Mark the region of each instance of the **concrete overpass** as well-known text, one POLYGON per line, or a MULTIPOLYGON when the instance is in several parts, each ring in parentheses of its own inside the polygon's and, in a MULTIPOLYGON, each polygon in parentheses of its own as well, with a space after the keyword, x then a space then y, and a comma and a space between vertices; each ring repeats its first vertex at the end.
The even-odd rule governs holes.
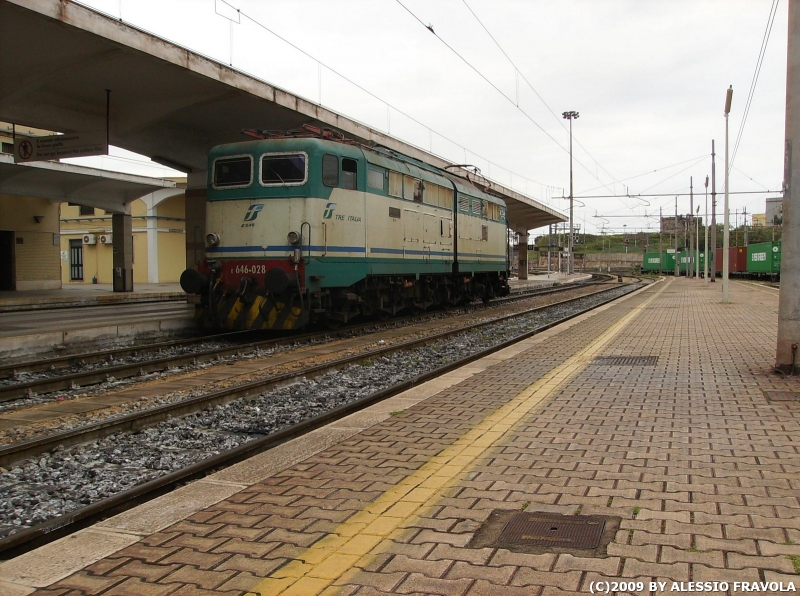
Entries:
MULTIPOLYGON (((103 130, 106 124, 106 90, 111 89, 109 143, 142 154, 157 162, 188 173, 189 184, 186 195, 187 257, 195 253, 194 239, 205 237, 190 231, 204 230, 205 169, 208 151, 216 144, 243 140, 242 128, 291 129, 306 124, 337 129, 347 136, 365 142, 375 142, 440 167, 452 165, 445 160, 265 82, 117 20, 67 0, 0 0, 0 120, 64 132, 103 130)), ((483 188, 507 201, 510 228, 521 232, 567 219, 561 213, 541 203, 494 182, 481 180, 483 188)))

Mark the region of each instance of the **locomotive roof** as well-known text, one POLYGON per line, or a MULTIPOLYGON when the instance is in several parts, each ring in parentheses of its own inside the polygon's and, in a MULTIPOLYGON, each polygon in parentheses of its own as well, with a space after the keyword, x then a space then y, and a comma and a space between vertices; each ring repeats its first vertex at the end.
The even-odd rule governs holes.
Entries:
POLYGON ((211 151, 209 157, 210 161, 225 155, 250 154, 254 155, 272 151, 304 151, 310 154, 331 153, 356 159, 365 159, 368 163, 447 187, 455 186, 457 193, 485 200, 489 202, 505 206, 505 202, 501 198, 491 195, 468 183, 465 179, 401 154, 383 152, 379 147, 375 150, 368 147, 312 137, 253 140, 215 146, 211 151))

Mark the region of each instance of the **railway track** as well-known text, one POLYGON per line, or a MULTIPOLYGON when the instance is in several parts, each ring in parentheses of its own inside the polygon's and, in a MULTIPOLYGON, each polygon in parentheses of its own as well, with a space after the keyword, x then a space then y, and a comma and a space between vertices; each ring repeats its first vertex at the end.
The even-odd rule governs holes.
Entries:
MULTIPOLYGON (((593 292, 591 300, 585 296, 569 299, 558 306, 594 300, 590 306, 573 308, 567 315, 560 315, 545 323, 538 322, 533 329, 419 375, 382 389, 356 401, 344 404, 311 419, 245 443, 229 450, 105 499, 0 540, 0 553, 5 557, 14 556, 86 525, 163 492, 178 483, 201 476, 212 470, 243 459, 406 389, 571 318, 617 297, 621 286, 615 284, 613 288, 593 292), (611 298, 600 297, 611 292, 611 298)), ((333 360, 300 370, 274 375, 172 404, 63 433, 58 433, 21 444, 5 446, 0 452, 4 465, 56 449, 62 450, 71 443, 80 443, 105 435, 139 429, 166 419, 185 415, 190 412, 260 393, 279 385, 293 382, 299 377, 310 378, 349 366, 356 362, 384 357, 389 353, 413 350, 421 346, 463 333, 469 325, 437 333, 333 360)), ((551 305, 481 321, 480 327, 489 328, 496 327, 513 319, 555 308, 551 305)))
MULTIPOLYGON (((159 342, 143 346, 109 349, 84 354, 36 360, 0 366, 0 404, 42 394, 100 383, 110 378, 123 379, 183 366, 212 361, 292 344, 315 341, 332 336, 341 336, 376 328, 377 322, 357 324, 335 332, 329 330, 251 341, 255 334, 251 332, 234 332, 207 337, 159 342), (48 373, 43 377, 20 381, 14 379, 34 373, 48 373), (167 355, 161 355, 165 351, 173 352, 167 355)), ((488 306, 496 306, 536 297, 568 292, 603 282, 594 280, 583 284, 542 289, 516 294, 492 301, 488 306)), ((419 315, 395 319, 386 324, 401 325, 421 320, 419 315)), ((454 309, 450 312, 465 312, 487 306, 475 304, 454 309)), ((433 318, 442 316, 441 312, 435 312, 423 317, 433 318)))

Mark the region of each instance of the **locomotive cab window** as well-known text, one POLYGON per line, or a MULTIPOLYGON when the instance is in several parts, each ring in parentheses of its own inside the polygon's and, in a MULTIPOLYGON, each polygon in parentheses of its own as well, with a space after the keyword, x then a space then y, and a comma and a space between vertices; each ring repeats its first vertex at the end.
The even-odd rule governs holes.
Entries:
POLYGON ((339 166, 338 157, 330 154, 324 154, 322 161, 322 181, 325 186, 332 187, 337 187, 339 183, 339 166))
POLYGON ((307 175, 306 154, 268 154, 261 157, 261 184, 265 186, 296 185, 305 183, 307 175))
POLYGON ((245 187, 250 185, 252 181, 252 157, 248 156, 234 156, 236 157, 222 158, 217 159, 214 164, 213 183, 213 188, 224 188, 245 187))
POLYGON ((357 183, 357 161, 349 158, 342 158, 342 188, 350 190, 358 190, 357 183))

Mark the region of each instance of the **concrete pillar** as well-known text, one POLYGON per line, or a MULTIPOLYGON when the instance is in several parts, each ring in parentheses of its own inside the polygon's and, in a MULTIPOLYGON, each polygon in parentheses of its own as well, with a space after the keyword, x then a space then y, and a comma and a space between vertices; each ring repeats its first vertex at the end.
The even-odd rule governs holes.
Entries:
POLYGON ((133 292, 133 251, 132 218, 130 214, 112 214, 113 254, 113 292, 133 292))
POLYGON ((164 189, 148 194, 141 198, 146 207, 146 238, 148 250, 148 283, 159 283, 159 255, 158 232, 159 227, 158 222, 158 205, 165 200, 174 196, 180 195, 183 191, 175 189, 164 189))
POLYGON ((527 230, 517 230, 520 240, 519 239, 518 258, 518 280, 528 280, 528 250, 527 248, 528 234, 527 230))
POLYGON ((185 193, 186 238, 186 267, 190 269, 197 269, 198 264, 204 257, 206 226, 206 171, 189 173, 187 179, 187 189, 185 193))
POLYGON ((159 261, 158 248, 158 231, 157 206, 148 206, 147 210, 146 227, 146 235, 148 250, 148 283, 159 283, 159 270, 158 265, 159 261))
POLYGON ((781 278, 776 359, 776 368, 788 373, 800 371, 798 348, 800 344, 800 150, 797 163, 793 159, 793 142, 798 139, 800 148, 800 0, 789 0, 785 131, 785 160, 782 238, 781 278), (799 185, 793 184, 796 178, 799 185))

